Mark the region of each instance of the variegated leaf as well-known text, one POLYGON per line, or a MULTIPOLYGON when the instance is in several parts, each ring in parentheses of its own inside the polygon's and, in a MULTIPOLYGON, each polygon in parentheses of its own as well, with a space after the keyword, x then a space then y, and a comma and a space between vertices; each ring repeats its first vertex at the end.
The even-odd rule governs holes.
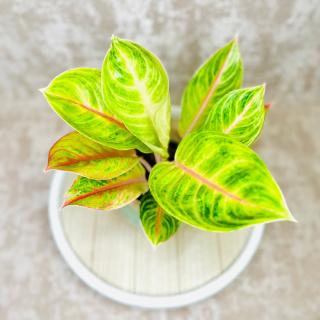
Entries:
POLYGON ((180 220, 191 225, 205 230, 225 232, 243 228, 260 223, 270 222, 276 220, 293 220, 280 189, 264 163, 249 147, 225 135, 218 134, 212 131, 195 131, 184 138, 178 148, 174 162, 161 162, 154 167, 149 178, 150 190, 155 199, 165 211, 180 220))
POLYGON ((164 157, 167 157, 167 149, 169 141, 171 108, 169 92, 168 78, 164 68, 156 57, 150 52, 141 46, 133 42, 112 37, 112 45, 105 58, 102 69, 102 80, 103 96, 111 113, 116 115, 126 126, 130 131, 133 134, 146 144, 150 149, 164 157))
POLYGON ((167 240, 176 233, 181 222, 172 216, 167 214, 164 209, 160 207, 153 197, 150 192, 148 192, 142 196, 140 204, 140 219, 145 232, 147 236, 153 245, 157 245, 167 240))
POLYGON ((210 109, 216 104, 219 99, 229 92, 240 87, 241 86, 243 70, 237 39, 234 39, 224 47, 220 49, 214 54, 199 68, 190 81, 184 91, 182 99, 182 112, 179 124, 179 132, 181 136, 189 133, 194 129, 201 125, 210 109))
POLYGON ((80 133, 97 142, 109 147, 121 150, 138 149, 143 152, 150 152, 150 149, 129 132, 121 121, 117 120, 108 110, 102 98, 101 89, 101 71, 91 68, 79 68, 66 71, 59 75, 50 83, 48 87, 41 90, 48 102, 57 114, 72 127, 80 133))
POLYGON ((266 111, 263 100, 264 99, 265 85, 255 87, 235 90, 227 94, 219 100, 215 107, 210 110, 203 124, 200 128, 202 130, 212 130, 229 135, 231 137, 247 145, 252 144, 258 137, 262 129, 266 111))
POLYGON ((128 171, 138 164, 139 160, 134 150, 118 150, 109 148, 95 142, 76 132, 71 132, 60 139, 53 145, 49 152, 47 170, 54 169, 78 173, 80 175, 92 179, 99 179, 101 180, 114 178, 128 171))
POLYGON ((75 205, 104 210, 109 210, 122 207, 137 199, 141 194, 146 192, 148 188, 147 182, 145 178, 145 169, 139 164, 120 176, 114 178, 109 180, 95 180, 82 177, 77 177, 67 194, 67 199, 62 206, 75 205))

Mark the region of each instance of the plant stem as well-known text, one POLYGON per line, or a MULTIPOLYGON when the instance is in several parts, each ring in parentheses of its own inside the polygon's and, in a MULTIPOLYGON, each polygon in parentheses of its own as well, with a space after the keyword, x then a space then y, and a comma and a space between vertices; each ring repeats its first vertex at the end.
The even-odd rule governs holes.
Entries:
POLYGON ((152 168, 150 164, 144 159, 140 157, 139 159, 142 165, 146 168, 148 172, 151 172, 152 168))
POLYGON ((156 163, 158 163, 162 161, 161 156, 155 153, 155 155, 154 153, 156 163))

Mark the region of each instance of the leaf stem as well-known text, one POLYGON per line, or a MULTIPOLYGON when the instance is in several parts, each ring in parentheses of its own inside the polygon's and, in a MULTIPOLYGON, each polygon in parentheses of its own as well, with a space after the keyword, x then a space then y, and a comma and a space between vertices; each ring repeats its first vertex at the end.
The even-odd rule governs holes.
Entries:
POLYGON ((151 172, 152 168, 150 164, 144 159, 141 157, 139 159, 142 165, 146 168, 148 172, 151 172))

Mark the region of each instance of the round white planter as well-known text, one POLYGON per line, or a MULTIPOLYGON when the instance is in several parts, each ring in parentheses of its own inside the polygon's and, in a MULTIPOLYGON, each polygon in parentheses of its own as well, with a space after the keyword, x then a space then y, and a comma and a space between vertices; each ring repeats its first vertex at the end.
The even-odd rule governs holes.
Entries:
MULTIPOLYGON (((258 246, 265 228, 261 225, 245 230, 224 234, 206 232, 183 225, 174 238, 154 249, 148 242, 139 226, 130 223, 125 215, 131 214, 128 208, 104 213, 97 211, 74 206, 61 208, 64 193, 71 183, 73 176, 62 172, 58 172, 54 174, 49 197, 49 213, 52 232, 57 245, 63 257, 74 272, 90 287, 105 296, 116 301, 124 304, 146 308, 175 308, 185 306, 202 300, 220 291, 234 280, 245 268, 253 256, 258 246)), ((138 221, 137 216, 132 214, 131 221, 138 221)))

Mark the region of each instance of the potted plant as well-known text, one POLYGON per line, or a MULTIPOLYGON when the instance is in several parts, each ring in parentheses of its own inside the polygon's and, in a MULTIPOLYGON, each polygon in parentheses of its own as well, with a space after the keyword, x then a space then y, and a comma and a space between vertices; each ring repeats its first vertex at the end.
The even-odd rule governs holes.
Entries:
POLYGON ((57 114, 75 130, 59 139, 49 151, 47 170, 55 169, 72 172, 79 175, 67 193, 63 206, 75 205, 102 210, 110 210, 129 205, 135 201, 139 202, 141 223, 146 234, 153 245, 157 245, 167 240, 177 232, 182 223, 211 232, 228 232, 259 224, 282 220, 294 220, 287 206, 279 187, 262 160, 250 147, 258 138, 262 129, 267 109, 264 103, 265 84, 241 89, 243 70, 237 39, 233 40, 213 54, 195 73, 184 90, 181 105, 181 115, 178 125, 180 141, 170 141, 170 127, 171 107, 168 78, 165 69, 157 57, 139 44, 113 36, 111 46, 106 55, 101 70, 90 68, 71 69, 57 76, 42 92, 48 102, 57 114))
MULTIPOLYGON (((102 294, 123 303, 149 308, 166 308, 183 306, 200 300, 219 291, 233 280, 247 265, 259 244, 265 223, 282 220, 294 221, 279 187, 261 158, 250 147, 260 136, 269 105, 264 103, 265 84, 241 89, 243 66, 236 38, 214 53, 195 73, 184 90, 180 108, 171 108, 168 77, 164 68, 157 57, 137 43, 112 36, 112 44, 105 57, 101 70, 90 68, 71 69, 55 77, 47 87, 41 90, 48 102, 57 114, 75 130, 59 139, 49 150, 47 170, 61 170, 55 176, 51 188, 49 202, 50 225, 57 245, 67 262, 83 281, 102 294), (149 247, 137 251, 131 244, 136 234, 127 229, 128 235, 106 241, 104 232, 96 234, 97 248, 110 248, 112 255, 101 259, 116 262, 107 268, 109 278, 77 255, 89 243, 82 240, 81 232, 87 228, 71 229, 76 240, 71 243, 61 217, 74 206, 82 206, 103 212, 118 209, 113 213, 127 215, 142 230, 154 247, 165 242, 155 254, 149 247), (140 261, 140 267, 148 273, 148 282, 140 291, 123 283, 123 274, 131 273, 130 283, 135 283, 137 269, 122 259, 128 255, 132 257, 128 261, 140 261), (63 198, 62 194, 68 185, 64 170, 77 175, 63 198), (172 272, 172 266, 179 265, 183 267, 172 272), (185 249, 179 254, 174 254, 181 246, 185 249), (126 269, 117 270, 119 265, 127 265, 126 269), (249 231, 232 232, 250 227, 249 231), (175 271, 176 277, 172 286, 172 275, 175 271)), ((124 231, 122 221, 110 224, 115 236, 119 228, 124 231)), ((94 231, 96 215, 88 210, 86 214, 94 231)), ((82 219, 67 212, 74 226, 82 219)), ((97 215, 108 221, 113 214, 97 215)), ((146 277, 140 274, 140 281, 146 277)), ((89 246, 96 247, 93 241, 89 246)))

